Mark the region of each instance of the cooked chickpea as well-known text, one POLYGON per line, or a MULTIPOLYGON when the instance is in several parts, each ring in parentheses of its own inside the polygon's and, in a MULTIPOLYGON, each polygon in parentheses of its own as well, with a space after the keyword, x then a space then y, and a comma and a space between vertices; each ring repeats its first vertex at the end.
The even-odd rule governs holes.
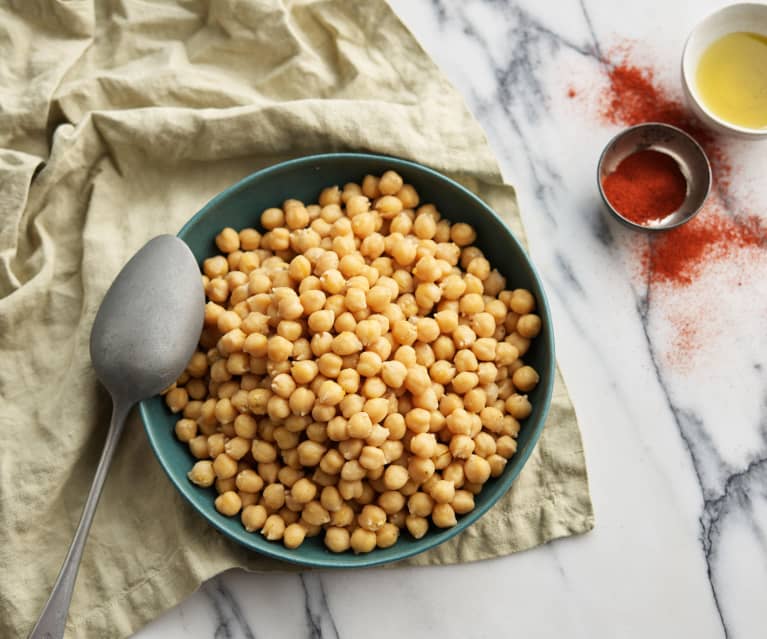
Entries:
POLYGON ((466 514, 475 508, 474 495, 470 492, 466 490, 456 490, 454 497, 451 503, 453 510, 456 514, 466 514))
POLYGON ((505 407, 508 413, 517 420, 521 420, 526 418, 532 413, 532 406, 526 395, 513 394, 505 400, 505 407))
POLYGON ((251 447, 250 441, 251 440, 236 436, 225 443, 224 450, 227 455, 234 460, 240 460, 249 452, 251 447))
POLYGON ((196 436, 197 432, 197 423, 191 419, 183 418, 185 419, 178 420, 175 425, 175 433, 180 442, 188 442, 196 436))
POLYGON ((309 467, 317 466, 322 458, 327 449, 324 445, 307 439, 297 446, 297 449, 301 465, 309 467))
POLYGON ((433 475, 435 471, 435 467, 434 462, 430 459, 418 457, 411 457, 408 462, 408 473, 413 480, 419 483, 423 483, 433 475))
POLYGON ((535 299, 531 292, 525 289, 517 289, 513 291, 508 303, 510 310, 522 316, 533 312, 535 308, 535 299))
POLYGON ((523 366, 515 371, 514 372, 511 379, 514 387, 524 392, 528 392, 534 389, 540 379, 540 377, 533 367, 527 366, 523 366))
POLYGON ((463 394, 467 392, 478 385, 479 381, 476 373, 467 371, 464 371, 457 374, 453 379, 451 383, 454 391, 459 394, 463 394))
POLYGON ((466 461, 464 465, 464 471, 466 479, 473 483, 483 484, 489 479, 491 472, 490 466, 486 459, 474 454, 472 454, 466 461))
MULTIPOLYGON (((430 433, 422 432, 413 436, 410 442, 410 449, 412 453, 422 458, 430 458, 435 455, 437 442, 434 435, 430 433)), ((421 409, 412 409, 415 410, 423 410, 421 409)))
POLYGON ((195 484, 202 487, 208 487, 212 486, 216 478, 213 462, 206 460, 202 460, 196 462, 187 475, 190 480, 195 484))
POLYGON ((302 387, 297 389, 290 395, 289 402, 290 411, 295 415, 303 416, 310 414, 315 404, 315 400, 316 398, 314 392, 307 388, 302 387))
POLYGON ((304 505, 302 513, 302 519, 306 522, 314 526, 321 526, 330 522, 331 518, 330 513, 323 507, 319 501, 312 501, 304 505))
POLYGON ((448 528, 456 525, 457 523, 455 512, 449 503, 437 503, 434 508, 431 515, 432 520, 435 525, 440 528, 448 528))
POLYGON ((410 514, 406 517, 406 526, 411 536, 416 539, 420 539, 427 533, 429 525, 428 520, 424 517, 410 514))
POLYGON ((351 534, 350 543, 351 549, 357 554, 371 552, 376 546, 376 533, 360 527, 354 530, 355 531, 351 534))
POLYGON ((283 542, 286 547, 290 549, 294 549, 300 546, 303 542, 306 536, 306 530, 299 523, 290 523, 285 529, 283 535, 283 542))
POLYGON ((324 540, 325 546, 332 552, 339 553, 344 552, 350 548, 350 533, 346 528, 335 526, 331 526, 326 530, 324 540))
POLYGON ((293 499, 299 503, 304 504, 311 502, 315 497, 317 493, 317 487, 312 481, 306 478, 301 478, 295 482, 291 488, 290 493, 293 499))
POLYGON ((261 529, 261 533, 268 541, 274 541, 282 539, 286 528, 285 522, 279 514, 273 514, 268 516, 261 529))
POLYGON ((252 469, 245 469, 236 474, 236 485, 239 490, 254 493, 258 492, 263 488, 264 483, 260 476, 252 469))
POLYGON ((473 439, 466 434, 458 434, 451 439, 449 445, 449 449, 452 456, 457 459, 468 459, 473 452, 475 445, 473 439))
POLYGON ((217 511, 226 516, 233 516, 240 512, 242 505, 242 500, 236 492, 229 490, 220 494, 215 500, 214 504, 217 511))

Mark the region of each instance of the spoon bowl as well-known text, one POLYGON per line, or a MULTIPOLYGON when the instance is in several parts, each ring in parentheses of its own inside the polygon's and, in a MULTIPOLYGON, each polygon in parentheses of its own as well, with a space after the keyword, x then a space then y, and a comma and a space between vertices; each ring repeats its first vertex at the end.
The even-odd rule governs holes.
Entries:
POLYGON ((125 266, 107 292, 96 316, 91 333, 90 349, 91 359, 97 375, 114 399, 137 401, 155 395, 174 382, 187 365, 194 351, 203 322, 204 296, 199 269, 192 253, 186 244, 175 236, 161 235, 149 241, 125 266))
POLYGON ((124 267, 107 292, 96 316, 91 334, 90 349, 92 362, 97 375, 109 392, 113 401, 113 414, 100 461, 74 538, 50 596, 31 634, 29 639, 58 639, 63 638, 67 615, 85 542, 126 417, 135 403, 158 393, 175 381, 186 367, 196 347, 204 317, 204 293, 198 267, 192 252, 182 240, 170 235, 161 235, 148 242, 124 267))

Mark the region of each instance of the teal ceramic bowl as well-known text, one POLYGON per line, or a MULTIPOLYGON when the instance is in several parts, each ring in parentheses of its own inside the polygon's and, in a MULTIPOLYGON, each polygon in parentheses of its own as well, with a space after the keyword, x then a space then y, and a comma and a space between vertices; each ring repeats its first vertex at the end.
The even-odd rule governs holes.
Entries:
POLYGON ((246 532, 238 517, 227 518, 214 509, 215 490, 197 487, 188 480, 186 474, 195 461, 185 445, 176 440, 174 433, 175 418, 167 409, 159 396, 141 402, 139 409, 151 445, 161 465, 175 486, 197 512, 227 537, 258 553, 300 565, 329 568, 369 566, 394 562, 427 550, 457 535, 477 520, 508 490, 529 457, 543 429, 553 387, 555 364, 552 326, 549 309, 540 279, 521 245, 497 215, 481 200, 459 184, 424 166, 400 159, 369 154, 335 153, 305 157, 281 163, 254 173, 215 197, 182 228, 179 235, 191 248, 199 262, 216 252, 214 238, 221 228, 228 226, 235 228, 258 226, 258 214, 265 208, 280 205, 286 198, 297 198, 307 202, 315 201, 321 189, 329 185, 361 181, 366 174, 380 174, 389 168, 395 170, 418 189, 422 202, 433 202, 445 218, 472 224, 478 233, 477 243, 493 266, 506 276, 509 286, 527 288, 534 293, 543 325, 543 330, 524 359, 540 372, 541 382, 529 396, 535 410, 523 423, 518 439, 518 451, 509 461, 502 475, 488 482, 476 499, 476 509, 459 518, 458 525, 446 530, 433 528, 422 538, 416 541, 405 531, 394 546, 364 554, 334 554, 325 549, 320 536, 308 539, 296 550, 288 550, 280 542, 268 542, 259 534, 246 532))

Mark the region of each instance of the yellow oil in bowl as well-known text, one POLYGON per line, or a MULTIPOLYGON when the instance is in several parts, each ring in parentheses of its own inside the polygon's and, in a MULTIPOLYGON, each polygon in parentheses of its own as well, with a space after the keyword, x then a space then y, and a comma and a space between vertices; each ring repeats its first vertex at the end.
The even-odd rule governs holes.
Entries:
POLYGON ((702 100, 708 109, 719 118, 735 125, 752 129, 767 128, 767 36, 749 32, 733 32, 722 37, 711 44, 702 55, 696 71, 696 84, 702 100))

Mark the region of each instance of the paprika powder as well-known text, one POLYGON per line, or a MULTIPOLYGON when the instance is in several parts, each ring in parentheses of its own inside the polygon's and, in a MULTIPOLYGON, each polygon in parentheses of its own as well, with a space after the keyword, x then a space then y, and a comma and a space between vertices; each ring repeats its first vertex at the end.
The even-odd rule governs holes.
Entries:
POLYGON ((646 224, 654 220, 659 220, 678 210, 684 202, 687 194, 687 183, 677 163, 670 155, 654 150, 648 149, 633 153, 622 160, 613 172, 602 178, 603 190, 610 204, 625 218, 637 224, 646 224))

